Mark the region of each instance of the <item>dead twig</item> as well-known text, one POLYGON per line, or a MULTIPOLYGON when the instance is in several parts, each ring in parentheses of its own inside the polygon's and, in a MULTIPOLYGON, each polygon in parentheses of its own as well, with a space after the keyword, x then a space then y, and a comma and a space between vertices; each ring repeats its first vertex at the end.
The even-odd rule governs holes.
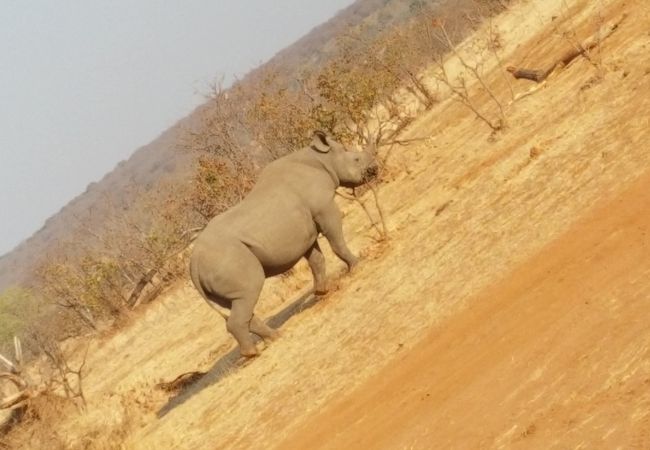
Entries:
POLYGON ((430 139, 430 135, 425 137, 421 137, 408 139, 395 139, 379 144, 381 146, 386 146, 395 144, 399 145, 404 146, 411 144, 411 143, 423 141, 430 139))
POLYGON ((204 376, 208 372, 194 371, 190 371, 182 374, 178 376, 173 380, 168 382, 161 382, 155 385, 156 388, 163 390, 167 392, 175 392, 180 390, 189 385, 194 383, 204 376))
POLYGON ((375 203, 376 208, 379 214, 380 219, 382 226, 382 231, 381 235, 384 239, 388 237, 388 232, 385 219, 384 213, 378 198, 378 191, 375 186, 371 183, 369 187, 372 192, 375 203))
POLYGON ((342 192, 336 191, 336 194, 345 199, 351 201, 358 203, 361 207, 370 221, 371 225, 377 232, 381 238, 385 237, 385 232, 380 228, 378 223, 373 217, 365 203, 362 200, 353 190, 352 195, 342 192))

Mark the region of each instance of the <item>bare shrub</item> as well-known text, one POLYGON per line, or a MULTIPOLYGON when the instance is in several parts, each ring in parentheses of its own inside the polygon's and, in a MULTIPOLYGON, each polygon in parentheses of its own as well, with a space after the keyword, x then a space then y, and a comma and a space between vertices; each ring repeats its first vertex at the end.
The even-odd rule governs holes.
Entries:
POLYGON ((252 94, 244 104, 246 121, 245 126, 253 140, 270 154, 273 159, 284 155, 307 144, 311 138, 311 134, 314 129, 326 129, 331 130, 332 124, 328 122, 327 113, 318 102, 311 98, 305 89, 302 81, 289 80, 282 76, 280 71, 270 66, 263 69, 257 79, 252 81, 248 88, 252 94))
POLYGON ((249 192, 253 185, 259 169, 252 143, 247 143, 250 131, 247 127, 245 102, 249 100, 242 97, 244 90, 238 85, 228 90, 224 89, 221 81, 215 83, 207 97, 207 102, 198 113, 198 118, 195 123, 185 128, 180 141, 180 149, 198 155, 190 189, 185 194, 183 200, 186 206, 184 213, 186 223, 192 223, 191 230, 201 229, 212 217, 238 202, 249 192))
MULTIPOLYGON (((20 437, 29 430, 31 435, 30 442, 33 446, 38 441, 47 442, 46 448, 56 448, 60 443, 63 448, 63 443, 52 426, 63 417, 62 413, 74 406, 78 412, 85 410, 86 404, 83 386, 84 372, 88 350, 88 346, 80 355, 67 355, 62 349, 56 338, 48 335, 46 329, 34 327, 28 334, 28 345, 37 346, 42 357, 32 363, 31 377, 26 374, 21 342, 19 338, 14 336, 14 358, 0 355, 0 367, 5 366, 8 371, 0 373, 0 394, 7 391, 1 389, 6 382, 14 385, 14 392, 4 396, 0 395, 0 411, 11 412, 0 420, 0 433, 7 436, 5 441, 8 445, 15 441, 20 441, 20 437), (70 356, 76 356, 77 362, 71 363, 70 356), (18 424, 25 425, 21 429, 15 430, 18 424)), ((38 353, 33 348, 32 353, 38 353)))
POLYGON ((40 281, 42 285, 43 293, 54 305, 67 309, 74 313, 79 321, 92 330, 98 330, 97 318, 101 315, 115 316, 119 314, 120 306, 115 296, 120 295, 112 290, 115 274, 115 265, 108 261, 103 262, 85 254, 77 260, 64 256, 57 260, 48 262, 39 269, 40 281))
POLYGON ((436 73, 436 79, 448 87, 457 100, 470 109, 474 114, 494 131, 499 130, 505 126, 505 114, 502 104, 485 80, 482 71, 482 61, 478 59, 471 62, 458 50, 452 33, 447 29, 447 25, 444 20, 432 19, 431 37, 437 45, 446 50, 447 52, 441 52, 434 62, 439 69, 436 73), (480 108, 474 100, 469 88, 469 82, 477 82, 489 96, 498 109, 498 118, 492 118, 480 108), (449 52, 455 56, 465 71, 452 77, 446 66, 445 56, 449 52))
POLYGON ((89 344, 77 355, 67 355, 63 350, 57 338, 45 329, 41 328, 30 333, 30 343, 37 347, 38 353, 45 356, 45 366, 41 367, 43 388, 40 390, 64 397, 73 403, 78 410, 83 410, 86 406, 83 384, 84 371, 88 354, 89 344), (69 356, 77 356, 78 361, 72 362, 69 356))
POLYGON ((252 175, 235 171, 229 164, 229 160, 208 155, 203 155, 198 159, 197 168, 192 181, 192 188, 187 198, 190 208, 200 217, 201 227, 213 217, 241 200, 252 187, 254 183, 252 175))

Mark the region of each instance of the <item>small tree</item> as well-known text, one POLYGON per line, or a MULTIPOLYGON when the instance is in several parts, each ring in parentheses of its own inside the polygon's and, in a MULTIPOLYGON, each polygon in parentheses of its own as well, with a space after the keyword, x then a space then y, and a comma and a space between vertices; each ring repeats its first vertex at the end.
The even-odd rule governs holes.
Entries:
POLYGON ((71 311, 82 324, 93 330, 97 329, 97 318, 103 314, 114 315, 119 309, 112 300, 102 295, 102 290, 105 281, 104 275, 113 276, 114 272, 110 269, 110 265, 104 265, 88 256, 83 257, 76 261, 63 255, 60 259, 50 261, 44 264, 38 272, 43 293, 54 305, 71 311))
POLYGON ((311 133, 316 129, 324 129, 331 130, 332 125, 327 122, 326 114, 322 109, 318 99, 312 98, 307 91, 304 84, 307 74, 303 74, 300 80, 289 80, 281 76, 280 72, 271 67, 264 68, 259 80, 247 88, 253 93, 244 105, 246 122, 246 127, 254 141, 267 151, 273 159, 286 154, 307 144, 311 138, 311 133))
POLYGON ((245 173, 238 173, 229 165, 227 160, 203 154, 198 160, 197 167, 192 183, 192 189, 188 195, 187 202, 199 217, 198 226, 203 226, 214 216, 240 201, 252 187, 254 181, 252 177, 245 173))
POLYGON ((465 36, 476 29, 482 21, 503 10, 507 2, 499 0, 490 0, 486 2, 479 2, 475 0, 463 0, 458 3, 444 7, 423 9, 418 20, 418 26, 429 48, 430 59, 438 69, 433 75, 437 81, 448 88, 454 98, 471 110, 476 117, 488 125, 495 132, 506 126, 506 116, 503 104, 493 88, 487 82, 482 68, 490 55, 497 59, 497 63, 501 64, 497 50, 498 43, 495 28, 490 24, 487 38, 472 41, 471 57, 459 50, 458 45, 465 36), (480 106, 476 93, 471 88, 472 83, 478 85, 487 96, 487 103, 496 108, 496 114, 480 106), (459 63, 462 69, 457 73, 451 73, 447 64, 447 55, 452 55, 459 63))
POLYGON ((198 113, 198 120, 193 125, 185 128, 181 141, 181 150, 197 154, 197 162, 190 189, 186 193, 184 199, 188 207, 185 213, 185 219, 199 228, 205 225, 210 218, 242 199, 251 188, 256 177, 259 166, 253 153, 253 146, 246 142, 249 131, 246 125, 246 111, 244 106, 246 99, 242 98, 244 90, 239 86, 226 90, 220 81, 213 85, 206 104, 198 113))

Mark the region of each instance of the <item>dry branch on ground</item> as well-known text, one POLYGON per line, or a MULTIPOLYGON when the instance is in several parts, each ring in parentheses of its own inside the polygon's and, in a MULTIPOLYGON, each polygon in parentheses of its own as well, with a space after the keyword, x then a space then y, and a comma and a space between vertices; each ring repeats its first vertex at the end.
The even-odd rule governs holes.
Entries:
POLYGON ((13 360, 0 354, 0 362, 9 370, 5 372, 0 372, 0 382, 6 380, 15 386, 17 392, 0 399, 0 409, 18 410, 24 407, 26 402, 35 395, 35 391, 27 381, 23 374, 23 363, 22 348, 20 340, 14 336, 14 356, 13 360))
POLYGON ((540 83, 547 79, 550 74, 554 72, 557 68, 561 68, 566 66, 579 56, 583 56, 588 57, 590 51, 598 46, 615 31, 619 28, 620 25, 626 17, 624 13, 618 20, 611 22, 597 32, 581 43, 573 44, 571 48, 567 50, 551 64, 546 69, 540 69, 518 68, 514 66, 507 67, 507 71, 511 73, 515 79, 527 79, 540 83))

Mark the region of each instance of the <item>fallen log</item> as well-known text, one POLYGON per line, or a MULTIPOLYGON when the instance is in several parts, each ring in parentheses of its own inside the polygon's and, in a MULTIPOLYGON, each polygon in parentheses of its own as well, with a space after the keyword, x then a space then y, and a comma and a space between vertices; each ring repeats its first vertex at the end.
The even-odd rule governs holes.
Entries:
POLYGON ((618 20, 609 23, 603 27, 596 33, 581 43, 576 44, 564 53, 545 69, 538 69, 518 68, 514 66, 508 66, 506 70, 512 74, 515 79, 527 79, 540 83, 544 81, 552 72, 558 68, 564 67, 571 63, 576 57, 581 56, 589 57, 589 52, 599 45, 615 31, 619 28, 620 25, 627 16, 627 14, 623 14, 618 20))

